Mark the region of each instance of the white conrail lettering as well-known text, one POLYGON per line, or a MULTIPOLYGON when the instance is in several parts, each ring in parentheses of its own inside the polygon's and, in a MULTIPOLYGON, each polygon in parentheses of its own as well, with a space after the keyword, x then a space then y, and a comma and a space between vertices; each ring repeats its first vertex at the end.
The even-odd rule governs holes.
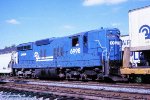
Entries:
POLYGON ((110 45, 120 45, 122 43, 119 41, 110 41, 110 45))
POLYGON ((70 54, 79 54, 80 52, 80 48, 74 48, 70 50, 70 54))
POLYGON ((26 56, 27 54, 26 53, 22 53, 21 56, 26 56))

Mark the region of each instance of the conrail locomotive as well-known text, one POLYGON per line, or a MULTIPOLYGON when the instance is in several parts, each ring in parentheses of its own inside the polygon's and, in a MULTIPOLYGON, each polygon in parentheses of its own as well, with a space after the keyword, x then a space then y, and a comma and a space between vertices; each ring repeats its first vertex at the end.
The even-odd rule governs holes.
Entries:
POLYGON ((85 80, 89 79, 96 80, 103 79, 107 78, 114 79, 113 77, 118 77, 122 59, 121 55, 121 47, 120 32, 118 29, 114 28, 101 28, 101 29, 84 32, 64 37, 51 38, 40 40, 34 42, 24 43, 17 46, 17 53, 18 57, 17 61, 16 61, 12 59, 11 64, 12 62, 12 67, 13 75, 20 77, 38 78, 59 79, 78 79, 85 80))
POLYGON ((150 83, 150 23, 148 19, 150 16, 150 6, 145 6, 145 7, 134 9, 129 11, 129 36, 120 36, 120 31, 116 28, 102 28, 97 30, 93 30, 72 35, 64 37, 51 38, 40 40, 33 42, 24 43, 17 46, 17 50, 12 49, 4 52, 10 54, 5 54, 1 53, 2 50, 0 48, 0 74, 7 74, 12 72, 12 75, 19 77, 30 78, 63 79, 67 79, 88 80, 86 79, 99 80, 110 79, 116 81, 128 80, 131 82, 146 82, 150 83))

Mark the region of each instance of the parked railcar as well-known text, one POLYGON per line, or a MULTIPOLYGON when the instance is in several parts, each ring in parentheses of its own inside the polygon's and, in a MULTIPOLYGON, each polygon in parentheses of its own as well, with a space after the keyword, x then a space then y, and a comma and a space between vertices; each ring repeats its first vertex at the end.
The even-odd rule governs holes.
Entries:
POLYGON ((11 53, 6 53, 8 54, 1 54, 0 57, 0 74, 7 74, 11 73, 11 69, 12 69, 10 65, 9 67, 9 64, 11 60, 11 53))
POLYGON ((131 42, 131 44, 129 48, 126 48, 124 58, 123 68, 122 66, 121 70, 121 74, 128 78, 130 81, 137 82, 150 82, 150 19, 149 21, 150 15, 150 6, 145 6, 145 7, 134 9, 129 11, 129 35, 131 42), (130 56, 129 56, 131 51, 138 52, 140 54, 139 57, 139 62, 137 63, 137 67, 133 66, 130 65, 130 56))
POLYGON ((106 28, 102 28, 98 30, 93 30, 76 34, 70 36, 54 38, 47 39, 35 41, 35 42, 24 43, 17 46, 18 58, 18 63, 13 65, 13 72, 16 76, 23 77, 30 77, 47 78, 51 78, 72 79, 72 78, 85 80, 89 78, 94 80, 97 79, 110 78, 119 74, 119 70, 121 62, 121 47, 120 32, 118 29, 114 28, 110 29, 106 28))
POLYGON ((12 72, 12 66, 15 62, 16 64, 17 58, 17 53, 15 51, 8 53, 0 54, 0 75, 10 75, 12 72))
POLYGON ((5 47, 4 49, 0 49, 0 75, 10 75, 12 72, 12 67, 13 63, 16 63, 17 57, 16 49, 15 46, 10 46, 12 47, 5 47))
MULTIPOLYGON (((140 56, 141 52, 131 51, 130 54, 130 65, 134 67, 137 67, 140 62, 140 56)), ((130 47, 131 43, 130 45, 131 41, 129 35, 123 35, 120 37, 122 41, 122 52, 125 52, 124 51, 125 46, 126 47, 130 47)), ((122 53, 122 54, 123 54, 124 53, 122 53)))

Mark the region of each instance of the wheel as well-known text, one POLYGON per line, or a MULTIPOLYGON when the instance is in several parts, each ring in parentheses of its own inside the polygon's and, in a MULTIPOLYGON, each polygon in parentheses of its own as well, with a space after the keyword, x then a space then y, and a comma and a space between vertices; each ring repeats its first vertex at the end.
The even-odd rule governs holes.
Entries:
POLYGON ((59 76, 60 80, 64 80, 65 79, 65 75, 62 73, 60 73, 59 76))
POLYGON ((72 74, 68 73, 66 75, 66 80, 69 80, 67 81, 71 80, 71 75, 72 74))
POLYGON ((142 83, 143 81, 142 82, 142 77, 141 76, 137 76, 134 78, 134 82, 137 83, 142 83))
POLYGON ((81 73, 81 80, 83 81, 87 81, 87 76, 84 72, 82 75, 81 73))

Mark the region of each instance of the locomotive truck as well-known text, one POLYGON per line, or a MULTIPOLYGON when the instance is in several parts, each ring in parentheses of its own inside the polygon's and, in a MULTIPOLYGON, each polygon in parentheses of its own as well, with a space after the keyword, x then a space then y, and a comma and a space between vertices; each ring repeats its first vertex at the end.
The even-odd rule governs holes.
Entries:
POLYGON ((89 79, 96 80, 105 79, 110 78, 108 79, 116 80, 120 74, 119 72, 121 64, 122 59, 121 58, 121 47, 120 32, 118 29, 114 28, 100 28, 102 29, 88 31, 79 33, 72 35, 64 37, 51 38, 40 40, 33 42, 24 43, 17 46, 18 58, 18 62, 13 64, 13 74, 19 77, 44 78, 49 78, 58 79, 56 78, 65 79, 75 79, 80 80, 78 79, 85 80, 89 79))

